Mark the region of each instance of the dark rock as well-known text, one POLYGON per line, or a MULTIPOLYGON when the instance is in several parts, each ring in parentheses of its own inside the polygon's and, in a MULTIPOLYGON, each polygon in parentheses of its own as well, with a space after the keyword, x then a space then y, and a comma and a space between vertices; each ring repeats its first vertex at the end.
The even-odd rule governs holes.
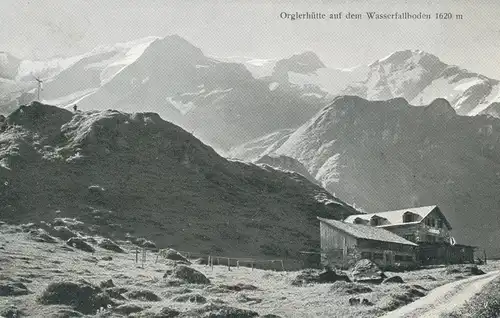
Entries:
POLYGON ((147 240, 140 245, 144 248, 145 248, 153 250, 158 250, 158 249, 155 243, 151 241, 147 240))
POLYGON ((209 318, 248 318, 257 317, 260 315, 254 311, 216 304, 208 304, 200 308, 193 309, 189 311, 183 313, 178 317, 188 318, 186 317, 209 318))
POLYGON ((20 227, 23 232, 28 232, 32 230, 36 230, 37 229, 37 225, 34 223, 28 223, 24 224, 21 224, 20 227))
POLYGON ((356 294, 368 293, 373 291, 371 288, 365 285, 359 283, 345 282, 337 282, 333 284, 333 285, 330 289, 330 291, 340 294, 345 294, 349 295, 356 294))
POLYGON ((0 296, 18 296, 25 295, 29 294, 29 290, 27 288, 23 283, 17 282, 0 282, 0 296))
POLYGON ((114 259, 110 256, 104 256, 100 259, 104 261, 110 261, 114 259))
POLYGON ((59 248, 65 251, 72 252, 73 252, 75 251, 71 248, 65 245, 61 245, 60 247, 59 245, 59 248))
POLYGON ((113 283, 112 279, 107 279, 109 280, 101 281, 99 286, 104 289, 106 288, 110 288, 115 287, 114 283, 113 283))
POLYGON ((94 251, 95 253, 95 249, 81 238, 77 237, 72 237, 74 238, 70 238, 66 243, 67 245, 84 251, 93 253, 94 251))
POLYGON ((38 299, 41 304, 50 305, 55 305, 55 304, 72 306, 72 308, 85 314, 93 314, 102 307, 106 307, 109 305, 114 305, 108 294, 102 292, 100 288, 84 280, 79 280, 77 281, 62 281, 49 284, 47 288, 38 299))
POLYGON ((262 301, 262 299, 260 298, 251 297, 247 295, 243 294, 238 294, 236 298, 237 301, 243 303, 249 303, 254 304, 261 303, 262 301))
POLYGON ((350 282, 348 276, 342 273, 337 273, 336 271, 328 269, 322 272, 314 269, 305 269, 292 281, 292 285, 297 286, 301 286, 310 283, 330 283, 338 281, 343 281, 350 282))
POLYGON ((41 229, 34 229, 29 231, 29 235, 30 239, 38 242, 49 243, 56 243, 57 241, 54 237, 50 236, 45 230, 41 229))
POLYGON ((139 306, 135 304, 123 304, 114 308, 113 311, 121 314, 128 315, 139 312, 144 310, 144 308, 139 306))
POLYGON ((66 226, 54 226, 51 232, 52 235, 66 241, 73 237, 78 237, 78 233, 73 231, 66 226))
POLYGON ((53 226, 65 226, 71 229, 77 229, 82 230, 84 227, 84 223, 74 218, 55 218, 52 223, 53 226))
POLYGON ((367 259, 362 259, 356 263, 352 271, 353 281, 357 282, 372 283, 380 283, 387 277, 379 267, 373 262, 367 259))
POLYGON ((207 301, 205 297, 199 294, 195 293, 196 294, 187 294, 178 296, 172 299, 173 301, 178 302, 182 302, 201 303, 206 303, 206 301, 207 301))
POLYGON ((363 298, 361 302, 362 305, 371 306, 373 306, 373 303, 367 299, 363 298))
POLYGON ((161 309, 159 314, 163 316, 160 316, 164 318, 177 317, 180 313, 180 312, 174 309, 167 307, 165 307, 161 309))
POLYGON ((126 299, 122 294, 126 293, 128 291, 126 288, 116 287, 106 288, 106 293, 112 298, 119 300, 124 300, 126 299))
POLYGON ((99 242, 98 246, 104 249, 110 250, 119 253, 124 253, 125 251, 117 244, 113 241, 109 239, 105 238, 99 242))
POLYGON ((126 293, 125 296, 130 299, 146 301, 159 301, 162 299, 161 298, 151 291, 147 290, 135 290, 126 293))
POLYGON ((355 297, 351 298, 348 300, 350 305, 352 306, 357 305, 359 305, 361 301, 359 298, 353 298, 355 297))
POLYGON ((425 275, 420 278, 421 279, 429 280, 433 281, 435 281, 438 280, 434 277, 430 275, 425 275))
POLYGON ((263 318, 281 318, 283 317, 273 314, 267 314, 259 317, 263 318))
POLYGON ((186 258, 180 254, 180 253, 173 249, 168 249, 161 251, 162 256, 166 259, 183 262, 185 264, 191 264, 191 262, 186 258))
POLYGON ((237 292, 244 290, 255 290, 259 289, 255 286, 250 284, 237 283, 239 284, 233 285, 225 285, 223 284, 218 286, 218 288, 219 288, 231 291, 239 291, 237 292))
POLYGON ((10 305, 2 308, 0 308, 0 317, 11 318, 18 318, 24 316, 23 312, 15 306, 14 305, 10 305))
POLYGON ((399 276, 393 276, 389 277, 385 279, 384 279, 382 283, 404 283, 404 280, 399 276))
POLYGON ((459 274, 462 276, 470 276, 481 275, 485 274, 485 272, 478 268, 477 265, 473 264, 462 264, 460 265, 455 265, 449 266, 445 269, 445 273, 448 274, 459 274))
POLYGON ((184 281, 188 283, 197 284, 210 284, 210 280, 204 275, 200 272, 194 269, 184 265, 180 265, 175 268, 174 269, 171 275, 174 278, 176 278, 184 281))

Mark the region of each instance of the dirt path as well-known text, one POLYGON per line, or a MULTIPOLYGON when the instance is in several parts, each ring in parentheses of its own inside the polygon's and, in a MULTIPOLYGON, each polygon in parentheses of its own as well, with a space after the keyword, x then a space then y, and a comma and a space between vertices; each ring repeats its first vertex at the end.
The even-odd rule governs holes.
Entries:
POLYGON ((445 313, 450 312, 463 305, 468 300, 477 293, 488 283, 500 276, 500 271, 494 271, 484 275, 476 276, 447 284, 439 287, 433 290, 426 296, 412 303, 398 309, 382 317, 383 318, 394 318, 398 317, 405 318, 436 318, 445 313))

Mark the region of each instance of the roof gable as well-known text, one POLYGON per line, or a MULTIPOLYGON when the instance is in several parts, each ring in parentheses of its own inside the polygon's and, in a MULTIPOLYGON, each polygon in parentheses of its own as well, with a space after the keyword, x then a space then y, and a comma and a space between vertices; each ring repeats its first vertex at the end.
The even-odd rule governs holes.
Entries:
POLYGON ((389 223, 380 226, 389 226, 407 224, 417 224, 422 222, 431 212, 436 211, 438 212, 446 224, 449 229, 451 229, 451 225, 443 214, 437 206, 433 204, 433 206, 418 207, 414 208, 409 208, 398 210, 381 212, 365 214, 360 214, 352 215, 346 218, 344 222, 353 223, 357 217, 358 218, 364 219, 369 221, 372 217, 376 216, 381 217, 387 219, 389 223), (408 212, 409 212, 417 216, 419 218, 413 222, 403 223, 403 215, 408 212))
POLYGON ((416 246, 418 245, 407 240, 400 236, 382 228, 365 225, 348 223, 340 221, 320 218, 321 217, 317 217, 317 219, 325 224, 356 238, 369 240, 386 242, 399 244, 406 245, 416 246))

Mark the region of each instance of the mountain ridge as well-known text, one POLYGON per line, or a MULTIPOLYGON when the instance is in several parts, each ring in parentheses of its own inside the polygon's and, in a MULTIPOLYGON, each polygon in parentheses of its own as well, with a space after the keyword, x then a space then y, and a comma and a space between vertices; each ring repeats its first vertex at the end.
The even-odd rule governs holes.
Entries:
MULTIPOLYGON (((444 99, 436 99, 428 106, 416 107, 401 98, 384 101, 371 101, 355 96, 340 96, 294 132, 277 149, 265 155, 281 155, 293 158, 304 165, 310 174, 328 190, 366 212, 377 212, 424 205, 439 205, 456 230, 455 235, 460 242, 484 247, 498 256, 499 251, 494 243, 500 238, 500 224, 492 219, 499 203, 494 194, 500 190, 500 165, 500 120, 486 114, 472 117, 458 115, 453 107, 444 99)), ((239 146, 239 154, 231 154, 244 160, 244 147, 239 146)))

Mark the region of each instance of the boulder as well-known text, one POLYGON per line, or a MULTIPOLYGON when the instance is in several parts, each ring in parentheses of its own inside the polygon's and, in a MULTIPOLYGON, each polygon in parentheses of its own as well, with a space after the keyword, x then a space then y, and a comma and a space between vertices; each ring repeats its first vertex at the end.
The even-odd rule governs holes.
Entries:
POLYGON ((241 293, 242 294, 238 294, 236 298, 237 301, 243 303, 255 304, 260 303, 263 301, 261 298, 251 297, 245 294, 241 293))
POLYGON ((458 265, 454 265, 446 267, 445 272, 447 274, 458 274, 464 276, 470 276, 481 275, 485 274, 485 272, 478 268, 477 265, 473 264, 462 264, 458 265))
POLYGON ((57 240, 46 232, 45 230, 38 228, 40 229, 34 229, 29 231, 29 235, 30 239, 36 241, 36 242, 51 243, 57 243, 57 240))
POLYGON ((84 251, 93 253, 94 251, 95 253, 95 249, 81 238, 77 237, 72 237, 74 238, 70 238, 66 243, 67 245, 84 251))
POLYGON ((79 236, 77 232, 73 231, 66 226, 54 226, 51 232, 52 235, 59 238, 63 240, 68 240, 73 237, 77 237, 79 236))
POLYGON ((127 288, 117 287, 106 288, 106 293, 112 298, 119 300, 124 300, 126 299, 122 294, 126 293, 129 290, 125 289, 127 288))
POLYGON ((357 262, 354 266, 352 273, 353 281, 357 282, 370 283, 380 283, 387 277, 379 267, 373 262, 367 259, 362 259, 357 262))
POLYGON ((384 279, 382 283, 404 283, 404 280, 399 276, 393 276, 389 277, 385 279, 384 279))
POLYGON ((151 291, 147 290, 134 290, 132 291, 128 292, 124 295, 130 299, 146 301, 159 301, 162 299, 161 298, 151 291))
POLYGON ((115 287, 114 283, 113 283, 112 279, 107 279, 109 280, 101 281, 99 287, 104 289, 106 288, 110 288, 115 287))
POLYGON ((193 309, 183 313, 179 317, 185 318, 189 317, 204 318, 210 318, 214 317, 221 318, 247 318, 258 317, 259 315, 257 312, 249 310, 243 309, 217 304, 210 303, 200 308, 193 309))
POLYGON ((114 308, 113 311, 118 313, 120 314, 127 315, 127 316, 133 313, 135 313, 140 312, 144 310, 144 308, 139 306, 135 304, 123 304, 114 308))
POLYGON ((124 253, 125 251, 117 244, 113 241, 107 238, 103 238, 98 244, 98 246, 104 249, 113 251, 119 253, 124 253))
POLYGON ((184 263, 185 264, 191 264, 191 262, 186 258, 180 254, 180 253, 173 249, 167 249, 162 251, 162 256, 166 259, 184 263))
POLYGON ((164 307, 160 310, 158 318, 170 318, 179 316, 180 312, 174 309, 168 307, 164 307))
POLYGON ((350 282, 348 276, 342 273, 338 273, 334 270, 328 269, 322 272, 312 269, 305 269, 292 281, 292 285, 297 286, 301 286, 310 283, 330 283, 340 281, 350 282))
POLYGON ((175 267, 170 276, 184 281, 185 282, 195 284, 208 284, 212 283, 210 281, 205 275, 198 271, 190 267, 183 265, 182 265, 175 267))
POLYGON ((49 284, 38 300, 39 303, 46 305, 65 305, 70 306, 74 309, 85 314, 95 314, 96 311, 102 307, 106 308, 109 305, 114 305, 108 294, 104 293, 100 288, 84 280, 80 280, 76 281, 62 281, 49 284))
POLYGON ((218 286, 218 288, 225 290, 232 291, 236 291, 238 292, 244 290, 255 290, 259 289, 255 286, 250 284, 238 283, 234 285, 225 285, 223 284, 218 286))
POLYGON ((337 294, 345 294, 349 295, 356 294, 368 293, 373 291, 371 288, 363 284, 350 282, 346 282, 340 281, 342 282, 335 282, 329 290, 337 294))
POLYGON ((207 302, 205 301, 207 301, 205 297, 197 293, 193 293, 195 294, 186 294, 178 296, 172 299, 173 301, 178 302, 184 302, 197 303, 202 304, 207 302))
POLYGON ((18 296, 25 295, 29 294, 29 290, 27 288, 23 283, 17 282, 0 282, 0 296, 18 296))
POLYGON ((20 309, 13 305, 7 305, 9 306, 1 307, 0 308, 0 317, 10 318, 14 318, 23 317, 24 315, 22 311, 20 309))

